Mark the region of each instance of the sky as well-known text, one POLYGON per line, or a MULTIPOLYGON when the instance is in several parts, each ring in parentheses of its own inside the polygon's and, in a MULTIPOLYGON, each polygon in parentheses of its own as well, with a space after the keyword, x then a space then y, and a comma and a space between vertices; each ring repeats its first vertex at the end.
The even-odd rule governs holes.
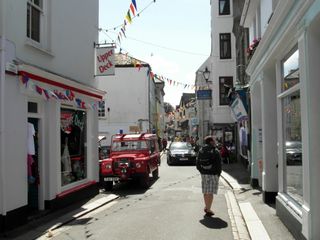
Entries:
MULTIPOLYGON (((210 28, 210 0, 155 0, 136 0, 137 10, 140 12, 139 17, 132 18, 132 23, 127 25, 125 33, 127 37, 122 39, 120 46, 117 39, 120 28, 113 29, 123 23, 132 0, 99 0, 99 26, 102 30, 99 35, 99 43, 109 43, 113 41, 117 43, 116 53, 122 48, 122 52, 127 53, 133 57, 148 63, 155 74, 160 75, 168 79, 185 84, 194 85, 196 72, 209 56, 211 47, 210 28)), ((191 88, 185 88, 180 85, 177 86, 165 81, 165 92, 164 101, 169 103, 174 106, 179 104, 183 92, 189 93, 195 90, 191 88)))

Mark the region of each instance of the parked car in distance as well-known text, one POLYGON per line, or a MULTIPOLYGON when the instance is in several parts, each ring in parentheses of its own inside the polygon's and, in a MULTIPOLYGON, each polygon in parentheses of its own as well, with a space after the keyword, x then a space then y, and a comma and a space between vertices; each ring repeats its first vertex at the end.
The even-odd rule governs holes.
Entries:
POLYGON ((286 141, 285 148, 286 153, 286 157, 287 165, 302 165, 302 145, 300 141, 286 141))
POLYGON ((172 142, 169 147, 167 153, 167 164, 169 165, 181 163, 190 163, 195 164, 196 160, 196 153, 193 146, 190 143, 186 142, 172 142))

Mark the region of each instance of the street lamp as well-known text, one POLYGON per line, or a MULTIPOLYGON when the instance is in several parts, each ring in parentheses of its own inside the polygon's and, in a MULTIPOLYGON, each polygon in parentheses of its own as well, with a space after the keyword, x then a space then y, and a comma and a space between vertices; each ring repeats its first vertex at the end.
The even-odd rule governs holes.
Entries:
POLYGON ((204 73, 203 71, 203 74, 204 78, 206 81, 207 82, 208 82, 210 74, 210 72, 206 66, 204 73))

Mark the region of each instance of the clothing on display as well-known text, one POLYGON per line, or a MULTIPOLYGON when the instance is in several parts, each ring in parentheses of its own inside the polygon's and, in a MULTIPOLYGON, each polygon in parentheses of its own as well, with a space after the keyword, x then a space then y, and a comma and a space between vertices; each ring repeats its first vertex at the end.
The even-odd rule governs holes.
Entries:
POLYGON ((35 155, 35 148, 34 137, 36 132, 35 131, 34 125, 32 123, 28 122, 27 140, 27 146, 28 154, 31 155, 35 155))
POLYGON ((65 138, 65 143, 63 153, 61 157, 62 167, 62 172, 64 172, 68 173, 72 171, 71 164, 71 160, 68 147, 68 138, 65 138))

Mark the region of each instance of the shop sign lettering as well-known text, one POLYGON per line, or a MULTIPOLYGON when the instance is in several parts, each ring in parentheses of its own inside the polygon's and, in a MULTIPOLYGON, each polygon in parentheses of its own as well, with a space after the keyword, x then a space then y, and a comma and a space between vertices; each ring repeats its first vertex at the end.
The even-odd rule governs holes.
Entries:
POLYGON ((115 69, 114 71, 115 66, 114 55, 114 47, 99 47, 101 48, 96 48, 96 68, 95 75, 98 76, 103 76, 114 75, 115 73, 115 69))

